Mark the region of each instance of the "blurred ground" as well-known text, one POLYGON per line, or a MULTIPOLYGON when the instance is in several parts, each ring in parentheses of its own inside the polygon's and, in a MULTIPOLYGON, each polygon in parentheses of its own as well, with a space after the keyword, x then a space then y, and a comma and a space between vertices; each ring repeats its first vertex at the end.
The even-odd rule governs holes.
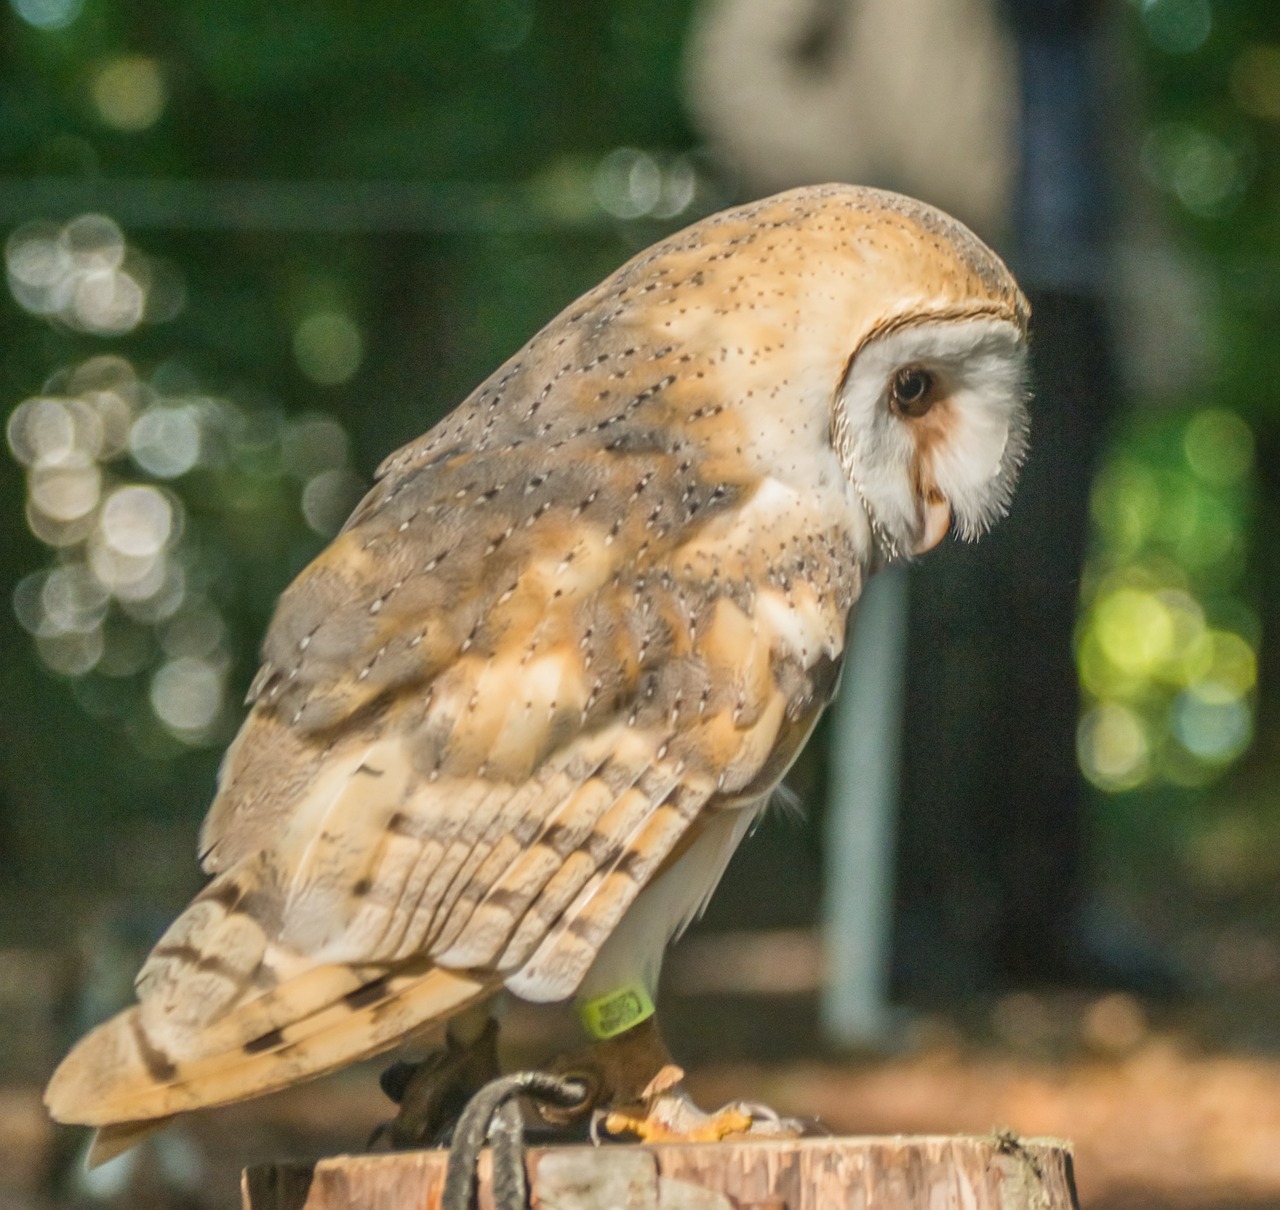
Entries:
MULTIPOLYGON (((1263 942, 1226 938, 1259 972, 1251 990, 1223 986, 1181 1006, 1153 1006, 1123 994, 1019 993, 970 1005, 958 1015, 904 1015, 892 1055, 823 1056, 818 1040, 815 985, 821 966, 813 934, 798 932, 693 938, 673 954, 664 1016, 676 1052, 690 1069, 693 1092, 707 1106, 740 1097, 764 1100, 783 1113, 814 1117, 836 1133, 988 1132, 994 1128, 1072 1139, 1082 1204, 1090 1210, 1153 1210, 1158 1206, 1210 1210, 1280 1205, 1280 1058, 1250 1046, 1272 1033, 1280 997, 1263 942)), ((65 1017, 66 964, 39 950, 9 950, 0 955, 0 1008, 8 1039, 0 1067, 0 1210, 37 1210, 96 1205, 219 1210, 238 1205, 238 1172, 245 1164, 361 1149, 373 1126, 388 1113, 372 1064, 260 1101, 183 1121, 141 1148, 128 1171, 109 1167, 88 1179, 80 1171, 81 1132, 52 1128, 41 1112, 38 1089, 62 1044, 50 1023, 65 1017)), ((568 1012, 513 1005, 503 1022, 508 1061, 522 1064, 577 1042, 568 1012)))

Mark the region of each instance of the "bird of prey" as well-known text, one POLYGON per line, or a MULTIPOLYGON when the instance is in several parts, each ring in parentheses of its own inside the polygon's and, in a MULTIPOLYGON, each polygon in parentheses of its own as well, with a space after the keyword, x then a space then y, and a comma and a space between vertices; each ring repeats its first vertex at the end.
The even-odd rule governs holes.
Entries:
POLYGON ((963 225, 921 202, 873 189, 831 184, 787 192, 706 218, 640 253, 549 323, 432 430, 389 457, 342 531, 283 594, 265 640, 248 716, 227 754, 199 846, 208 883, 156 944, 136 980, 138 1003, 85 1036, 58 1067, 45 1096, 55 1119, 98 1126, 105 1155, 167 1116, 267 1093, 383 1051, 453 1018, 471 1021, 501 989, 538 1003, 577 998, 603 1078, 598 1100, 629 1109, 637 1132, 689 1125, 689 1109, 654 1025, 652 1005, 665 945, 696 916, 835 692, 852 611, 869 573, 932 547, 951 529, 973 539, 1006 511, 1026 443, 1025 354, 1028 305, 1003 263, 963 225))

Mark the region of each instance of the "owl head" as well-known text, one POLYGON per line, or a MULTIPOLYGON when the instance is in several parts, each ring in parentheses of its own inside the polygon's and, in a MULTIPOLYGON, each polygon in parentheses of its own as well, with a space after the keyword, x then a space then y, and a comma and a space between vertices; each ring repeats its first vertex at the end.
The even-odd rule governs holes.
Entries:
POLYGON ((865 510, 878 561, 887 561, 929 550, 953 527, 961 538, 974 539, 1007 511, 1028 441, 1026 351, 1023 328, 1006 318, 979 313, 931 316, 926 311, 910 322, 866 338, 853 355, 834 401, 831 435, 842 465, 865 510))
MULTIPOLYGON (((895 193, 842 183, 793 190, 708 218, 640 255, 600 290, 597 304, 607 324, 631 336, 642 320, 663 348, 698 357, 714 396, 728 400, 741 423, 733 438, 774 480, 815 481, 826 472, 821 456, 807 461, 804 451, 835 452, 847 486, 847 504, 864 518, 869 568, 925 551, 953 528, 964 539, 976 538, 1007 510, 1027 445, 1026 300, 1003 262, 964 225, 931 206, 895 193)), ((704 402, 698 391, 690 392, 691 408, 704 402)))
POLYGON ((1002 261, 962 224, 923 203, 887 192, 856 190, 855 229, 839 251, 840 279, 849 284, 852 321, 844 336, 851 349, 831 405, 831 439, 846 476, 863 507, 872 537, 875 564, 928 551, 952 528, 964 539, 976 538, 1007 511, 1026 450, 1028 432, 1026 342, 1029 306, 1002 261))

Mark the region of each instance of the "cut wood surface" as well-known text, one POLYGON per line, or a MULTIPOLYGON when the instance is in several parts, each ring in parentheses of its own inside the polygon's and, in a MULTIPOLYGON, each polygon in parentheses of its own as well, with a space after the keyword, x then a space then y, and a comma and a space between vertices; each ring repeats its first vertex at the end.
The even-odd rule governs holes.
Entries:
MULTIPOLYGON (((574 1146, 529 1149, 526 1159, 532 1208, 546 1210, 831 1210, 838 1207, 888 1210, 1077 1210, 1069 1145, 1059 1141, 1000 1135, 814 1139, 604 1147, 574 1146)), ((391 1154, 339 1156, 308 1164, 278 1164, 245 1170, 242 1185, 244 1210, 439 1210, 447 1157, 444 1151, 417 1151, 391 1154)), ((487 1151, 480 1160, 479 1209, 493 1210, 487 1151)))

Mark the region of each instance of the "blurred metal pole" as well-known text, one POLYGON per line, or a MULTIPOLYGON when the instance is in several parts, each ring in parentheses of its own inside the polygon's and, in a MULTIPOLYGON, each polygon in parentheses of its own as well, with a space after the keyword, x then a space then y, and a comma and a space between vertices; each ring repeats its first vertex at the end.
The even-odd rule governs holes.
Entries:
POLYGON ((871 580, 858 605, 841 693, 834 705, 830 741, 830 783, 825 854, 824 943, 827 967, 821 1019, 829 1039, 841 1046, 873 1046, 884 1041, 890 1024, 889 989, 893 910, 893 861, 905 671, 908 576, 905 566, 883 570, 871 580))

